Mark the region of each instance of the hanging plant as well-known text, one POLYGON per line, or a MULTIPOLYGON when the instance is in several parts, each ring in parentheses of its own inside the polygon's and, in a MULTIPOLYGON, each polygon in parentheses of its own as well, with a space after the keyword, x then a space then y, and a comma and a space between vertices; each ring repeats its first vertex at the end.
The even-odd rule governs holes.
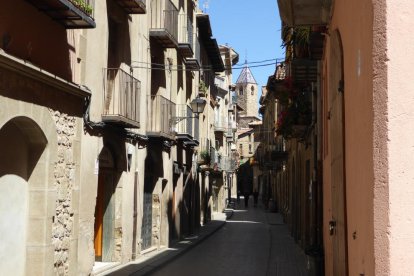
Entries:
POLYGON ((286 49, 286 60, 289 61, 293 58, 304 58, 309 57, 309 44, 311 31, 311 27, 306 26, 306 27, 301 26, 295 27, 284 26, 282 29, 282 39, 283 41, 281 46, 286 49))
POLYGON ((306 91, 302 91, 298 92, 293 90, 297 94, 291 94, 291 98, 285 110, 281 111, 278 115, 278 118, 276 126, 276 130, 277 134, 282 136, 287 139, 293 138, 297 138, 303 135, 304 130, 309 126, 312 120, 312 115, 311 102, 307 98, 306 91))

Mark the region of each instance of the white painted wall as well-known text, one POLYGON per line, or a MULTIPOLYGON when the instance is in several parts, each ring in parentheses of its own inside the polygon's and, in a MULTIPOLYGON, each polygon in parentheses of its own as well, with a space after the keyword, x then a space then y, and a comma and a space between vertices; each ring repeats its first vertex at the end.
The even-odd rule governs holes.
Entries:
POLYGON ((0 178, 0 236, 2 241, 0 243, 0 275, 13 275, 17 276, 21 275, 25 275, 26 245, 26 241, 28 194, 28 183, 21 177, 14 175, 6 175, 0 178))

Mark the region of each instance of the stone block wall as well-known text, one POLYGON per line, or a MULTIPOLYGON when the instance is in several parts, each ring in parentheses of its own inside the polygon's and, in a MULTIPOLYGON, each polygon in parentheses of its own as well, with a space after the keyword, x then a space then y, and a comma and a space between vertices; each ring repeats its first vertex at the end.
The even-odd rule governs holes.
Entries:
POLYGON ((57 160, 54 167, 54 185, 57 193, 56 202, 56 208, 52 231, 52 243, 54 247, 54 271, 56 275, 70 275, 70 269, 75 269, 75 267, 70 267, 72 262, 77 260, 70 260, 69 256, 76 256, 75 252, 70 252, 71 245, 77 238, 74 218, 77 217, 78 209, 76 202, 78 202, 79 193, 77 192, 76 177, 79 173, 79 167, 75 161, 80 153, 75 151, 74 149, 78 139, 78 122, 76 117, 50 109, 50 113, 56 124, 57 136, 57 160))

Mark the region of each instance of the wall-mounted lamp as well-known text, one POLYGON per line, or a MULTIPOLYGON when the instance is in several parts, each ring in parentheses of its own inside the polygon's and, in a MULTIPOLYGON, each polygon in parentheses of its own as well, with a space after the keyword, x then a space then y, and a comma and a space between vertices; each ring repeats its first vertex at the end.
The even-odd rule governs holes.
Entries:
POLYGON ((203 112, 207 103, 206 100, 205 100, 198 97, 196 98, 190 102, 191 110, 192 108, 192 113, 196 115, 194 116, 189 116, 175 117, 171 118, 171 124, 174 125, 181 121, 185 119, 192 118, 198 118, 199 114, 203 112))

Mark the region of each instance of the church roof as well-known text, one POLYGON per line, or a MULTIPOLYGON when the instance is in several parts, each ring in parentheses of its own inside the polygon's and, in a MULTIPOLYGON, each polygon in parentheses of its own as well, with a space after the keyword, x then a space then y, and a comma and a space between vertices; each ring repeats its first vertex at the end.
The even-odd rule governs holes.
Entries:
POLYGON ((257 84, 257 83, 249 67, 246 65, 241 72, 237 80, 236 84, 243 83, 248 83, 257 84))

